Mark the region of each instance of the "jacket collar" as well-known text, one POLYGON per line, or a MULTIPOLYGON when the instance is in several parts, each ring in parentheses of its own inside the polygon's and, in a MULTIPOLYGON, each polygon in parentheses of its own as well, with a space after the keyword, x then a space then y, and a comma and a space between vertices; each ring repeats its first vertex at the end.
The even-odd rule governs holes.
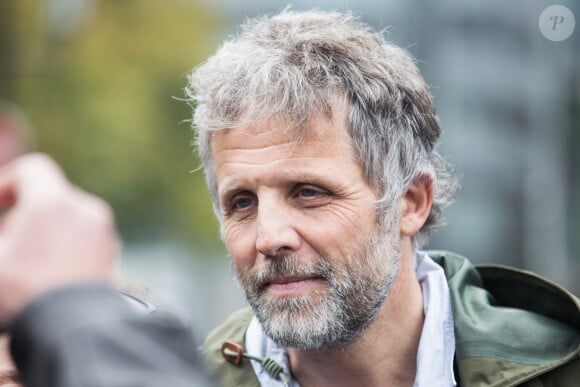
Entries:
POLYGON ((467 259, 449 252, 430 251, 430 256, 444 269, 449 285, 455 325, 456 347, 456 359, 461 381, 467 385, 478 385, 509 381, 515 384, 523 382, 557 367, 579 356, 580 344, 580 316, 578 299, 564 289, 532 273, 501 266, 489 266, 475 267, 467 259))

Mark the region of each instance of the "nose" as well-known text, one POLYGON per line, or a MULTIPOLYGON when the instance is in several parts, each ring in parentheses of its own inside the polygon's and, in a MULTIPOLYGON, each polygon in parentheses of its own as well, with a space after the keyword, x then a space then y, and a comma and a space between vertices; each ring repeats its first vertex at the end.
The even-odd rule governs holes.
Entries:
POLYGON ((258 252, 268 257, 284 254, 290 254, 298 250, 301 244, 301 238, 296 229, 295 218, 292 213, 291 209, 288 208, 282 203, 272 201, 268 202, 263 201, 259 203, 257 219, 257 231, 256 248, 258 252))

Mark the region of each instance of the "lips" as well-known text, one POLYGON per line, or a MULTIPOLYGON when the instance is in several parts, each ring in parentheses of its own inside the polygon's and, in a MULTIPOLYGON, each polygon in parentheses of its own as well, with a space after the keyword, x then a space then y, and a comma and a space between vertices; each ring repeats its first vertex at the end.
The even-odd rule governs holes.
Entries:
POLYGON ((264 288, 267 292, 273 293, 281 295, 289 295, 297 292, 306 291, 308 287, 314 286, 320 283, 321 279, 320 277, 314 277, 303 276, 299 277, 279 277, 265 283, 264 288))
POLYGON ((298 277, 279 277, 272 280, 267 283, 267 285, 274 284, 287 284, 287 283, 303 281, 312 279, 316 279, 318 277, 306 276, 300 276, 298 277))

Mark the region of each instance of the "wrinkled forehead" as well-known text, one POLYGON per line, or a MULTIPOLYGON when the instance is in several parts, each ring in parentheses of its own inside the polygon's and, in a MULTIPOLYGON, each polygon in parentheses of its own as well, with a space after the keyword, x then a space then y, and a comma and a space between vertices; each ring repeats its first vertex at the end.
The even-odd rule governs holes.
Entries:
POLYGON ((284 144, 293 144, 297 146, 316 143, 325 143, 329 146, 337 146, 336 140, 340 139, 340 144, 351 145, 351 140, 347 128, 346 115, 342 109, 337 109, 329 112, 316 110, 307 120, 301 121, 294 120, 291 115, 279 114, 263 118, 251 119, 247 117, 234 127, 224 129, 211 133, 212 152, 215 152, 216 148, 223 148, 225 142, 244 148, 244 144, 250 138, 254 141, 259 140, 263 146, 272 146, 284 144))

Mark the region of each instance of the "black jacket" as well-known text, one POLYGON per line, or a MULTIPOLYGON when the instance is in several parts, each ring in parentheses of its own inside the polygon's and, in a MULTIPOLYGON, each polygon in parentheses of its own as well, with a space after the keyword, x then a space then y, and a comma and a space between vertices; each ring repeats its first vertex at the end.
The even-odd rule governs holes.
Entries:
POLYGON ((143 313, 135 310, 123 296, 113 289, 100 285, 79 285, 49 292, 32 302, 13 323, 11 350, 13 358, 19 370, 21 380, 28 387, 150 387, 169 386, 178 387, 211 385, 205 374, 190 332, 175 316, 161 312, 143 313))

